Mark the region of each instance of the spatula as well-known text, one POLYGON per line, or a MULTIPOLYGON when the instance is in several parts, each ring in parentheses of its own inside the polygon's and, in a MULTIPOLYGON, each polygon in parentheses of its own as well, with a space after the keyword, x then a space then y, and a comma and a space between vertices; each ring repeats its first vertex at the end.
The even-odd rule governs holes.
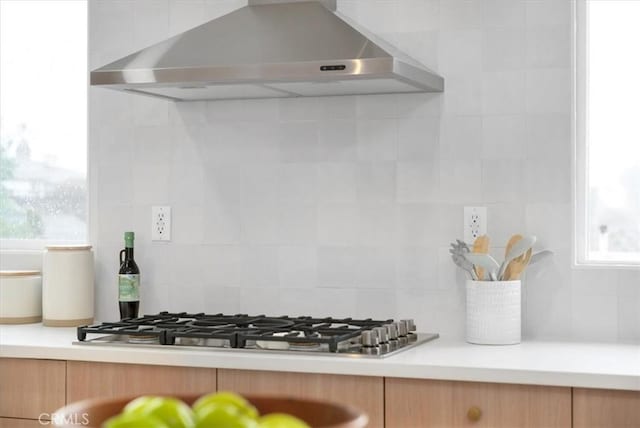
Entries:
POLYGON ((497 280, 497 276, 496 273, 500 266, 498 262, 489 254, 477 253, 468 253, 463 256, 476 267, 474 269, 481 269, 487 273, 489 279, 493 281, 497 280))
POLYGON ((549 250, 545 250, 532 254, 529 264, 530 265, 537 263, 554 254, 553 253, 553 252, 549 250))

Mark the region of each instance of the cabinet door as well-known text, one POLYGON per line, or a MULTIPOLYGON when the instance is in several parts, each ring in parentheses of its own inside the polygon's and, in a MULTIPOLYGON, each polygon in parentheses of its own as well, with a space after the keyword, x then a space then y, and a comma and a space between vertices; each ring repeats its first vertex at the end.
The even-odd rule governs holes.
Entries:
POLYGON ((48 414, 65 405, 65 361, 26 359, 0 358, 0 417, 38 419, 42 413, 48 414))
POLYGON ((41 421, 30 419, 26 419, 4 418, 0 417, 0 428, 42 428, 45 426, 50 426, 48 422, 39 423, 41 421))
POLYGON ((573 416, 575 428, 595 427, 614 427, 618 428, 629 427, 640 427, 640 391, 621 391, 594 389, 574 388, 573 393, 573 416))
POLYGON ((459 382, 385 378, 385 411, 387 428, 466 427, 534 427, 571 427, 571 388, 548 387, 470 382, 459 382))
POLYGON ((88 398, 100 397, 104 398, 130 395, 153 394, 194 394, 212 392, 216 389, 216 369, 144 365, 69 361, 67 369, 67 399, 68 403, 88 398))
POLYGON ((369 417, 369 427, 380 428, 384 426, 383 407, 384 409, 383 378, 377 377, 337 375, 238 370, 218 369, 218 390, 228 390, 238 392, 242 394, 267 394, 282 395, 336 402, 351 405, 365 411, 369 417))

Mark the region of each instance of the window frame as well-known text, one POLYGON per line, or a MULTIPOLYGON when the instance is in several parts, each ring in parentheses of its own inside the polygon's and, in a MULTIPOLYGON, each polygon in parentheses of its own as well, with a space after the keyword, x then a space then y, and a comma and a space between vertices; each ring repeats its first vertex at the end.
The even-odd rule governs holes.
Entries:
POLYGON ((86 4, 86 15, 85 17, 87 25, 86 38, 87 42, 86 51, 86 90, 87 94, 85 107, 87 124, 85 137, 86 151, 86 156, 85 160, 86 170, 85 178, 86 184, 86 190, 85 207, 86 211, 85 234, 85 240, 39 239, 28 239, 0 238, 0 254, 9 254, 19 256, 25 256, 25 259, 36 253, 44 251, 48 245, 75 245, 91 243, 93 239, 92 205, 94 205, 92 197, 92 186, 93 180, 90 179, 92 171, 91 158, 91 146, 89 142, 90 131, 89 126, 90 111, 89 107, 90 103, 90 72, 89 68, 90 54, 89 38, 90 0, 84 0, 86 4))
POLYGON ((572 172, 573 184, 572 188, 573 210, 572 214, 574 222, 573 233, 573 268, 609 268, 640 270, 640 261, 604 260, 593 260, 588 258, 588 215, 587 211, 588 193, 588 132, 587 128, 588 118, 588 104, 589 96, 587 83, 589 74, 588 65, 588 13, 587 0, 577 0, 572 3, 572 22, 573 26, 572 37, 572 64, 573 68, 572 79, 573 92, 572 103, 572 141, 574 157, 572 155, 572 172))

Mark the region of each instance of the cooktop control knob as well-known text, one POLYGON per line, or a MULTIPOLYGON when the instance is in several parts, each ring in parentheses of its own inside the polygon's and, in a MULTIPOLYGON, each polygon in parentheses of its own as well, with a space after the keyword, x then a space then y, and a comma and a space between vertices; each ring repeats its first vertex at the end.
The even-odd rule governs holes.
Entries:
POLYGON ((401 322, 405 322, 407 326, 407 331, 410 332, 414 332, 416 331, 416 327, 415 323, 413 319, 404 319, 406 320, 401 320, 401 322))
POLYGON ((399 346, 406 346, 408 343, 407 330, 407 326, 404 322, 400 321, 392 323, 396 326, 398 337, 398 342, 399 346))
POLYGON ((391 324, 385 324, 385 326, 387 330, 388 336, 390 341, 395 340, 397 340, 398 336, 397 326, 393 323, 389 323, 391 324))
POLYGON ((379 343, 388 343, 389 339, 387 331, 388 330, 384 327, 377 327, 373 330, 376 331, 379 339, 379 343))
POLYGON ((362 341, 362 345, 366 347, 375 347, 379 345, 379 340, 377 331, 373 330, 366 330, 368 331, 363 331, 361 335, 362 341))
POLYGON ((401 337, 406 337, 408 332, 407 326, 406 322, 402 321, 399 321, 394 323, 396 326, 398 332, 398 336, 401 337))

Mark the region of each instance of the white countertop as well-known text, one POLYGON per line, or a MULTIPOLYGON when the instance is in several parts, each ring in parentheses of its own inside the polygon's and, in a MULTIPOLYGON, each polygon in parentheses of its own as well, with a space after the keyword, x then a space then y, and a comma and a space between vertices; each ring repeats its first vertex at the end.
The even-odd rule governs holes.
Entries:
POLYGON ((481 346, 468 344, 459 340, 440 338, 386 358, 378 359, 324 355, 311 356, 286 353, 242 351, 226 349, 213 350, 187 349, 176 347, 146 347, 142 348, 80 345, 71 344, 76 340, 76 329, 44 327, 40 324, 19 325, 0 325, 0 357, 32 358, 200 367, 359 375, 546 385, 635 390, 640 391, 640 346, 619 344, 527 341, 518 345, 506 346, 481 346))

